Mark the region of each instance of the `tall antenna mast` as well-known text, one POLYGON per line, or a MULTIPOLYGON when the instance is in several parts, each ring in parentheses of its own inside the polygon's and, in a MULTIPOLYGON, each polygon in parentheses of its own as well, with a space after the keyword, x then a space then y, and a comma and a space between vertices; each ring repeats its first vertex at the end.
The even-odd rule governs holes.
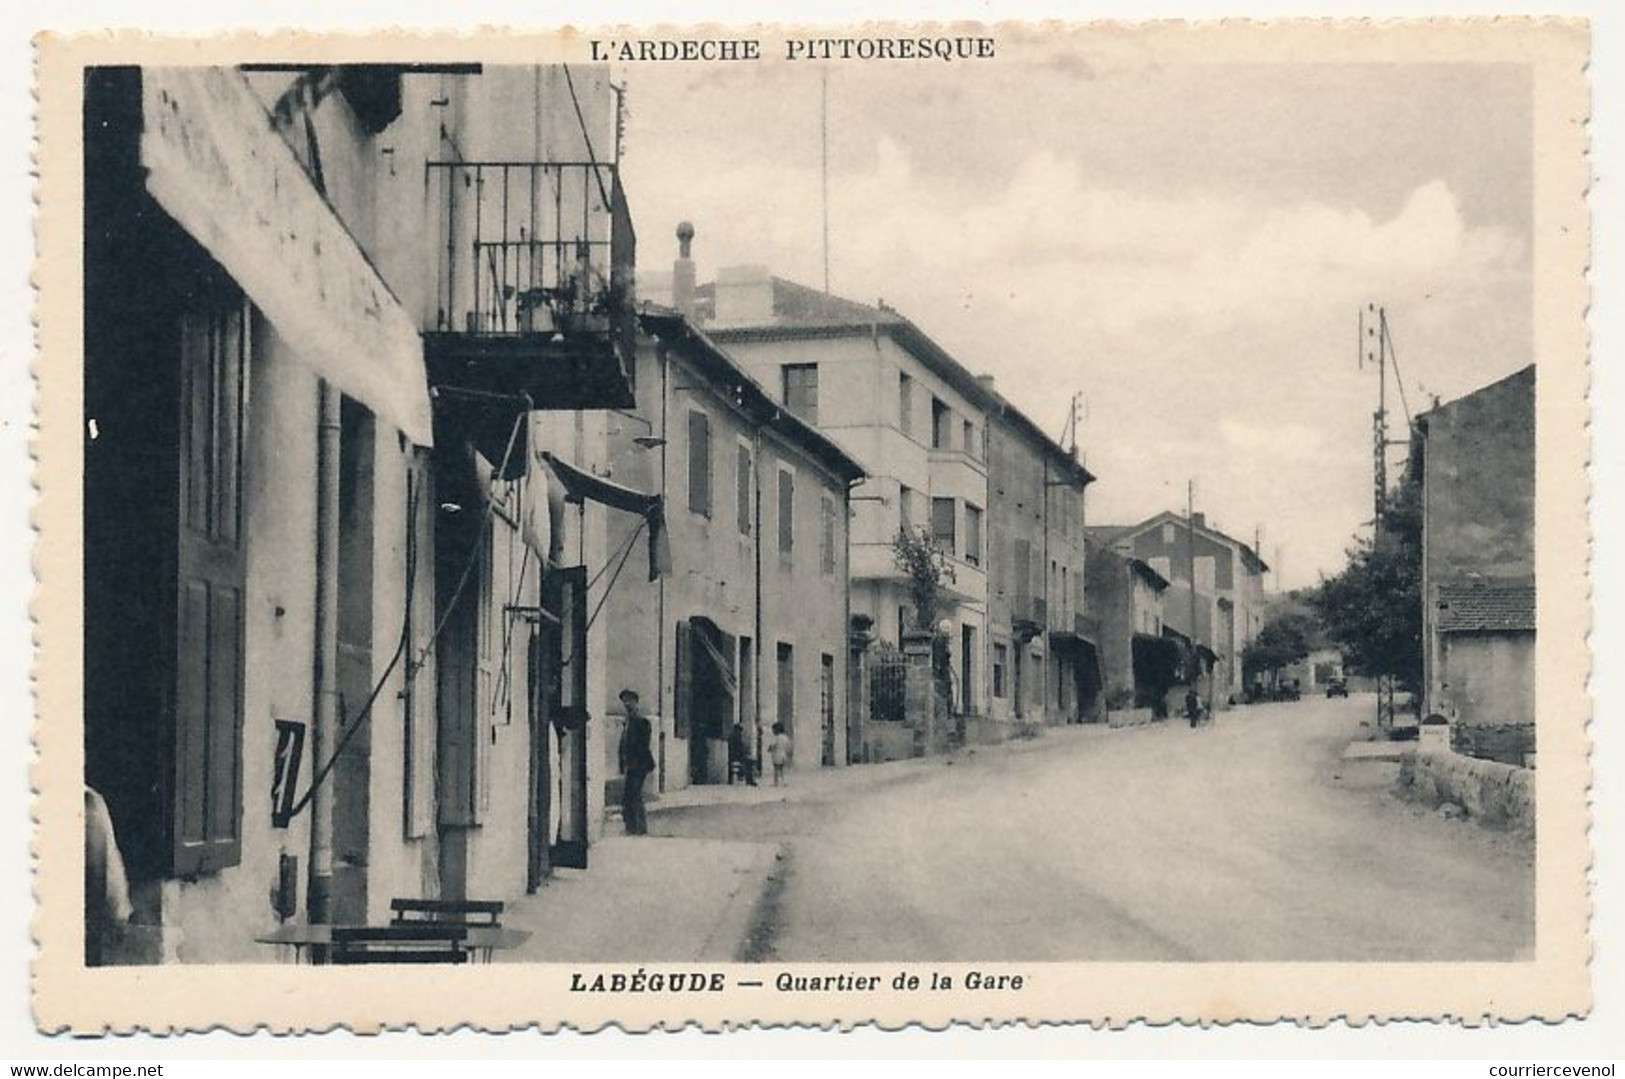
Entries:
POLYGON ((826 66, 821 74, 820 142, 821 146, 821 190, 824 293, 830 294, 830 254, 828 159, 828 70, 826 66))
POLYGON ((1384 308, 1368 303, 1360 313, 1360 367, 1370 362, 1378 368, 1378 390, 1377 407, 1373 414, 1373 460, 1374 536, 1381 536, 1388 498, 1388 448, 1408 444, 1408 439, 1389 439, 1388 434, 1388 412, 1386 404, 1388 366, 1393 365, 1395 374, 1394 382, 1398 390, 1408 430, 1411 418, 1384 308))

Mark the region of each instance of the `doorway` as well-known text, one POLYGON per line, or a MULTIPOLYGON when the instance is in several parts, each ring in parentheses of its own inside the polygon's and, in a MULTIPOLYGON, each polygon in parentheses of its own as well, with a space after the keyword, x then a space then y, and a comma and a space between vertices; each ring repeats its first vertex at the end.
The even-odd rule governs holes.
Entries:
POLYGON ((826 767, 836 765, 835 690, 835 679, 834 656, 822 653, 820 672, 820 707, 822 738, 821 764, 826 767))
POLYGON ((339 696, 339 730, 350 733, 341 739, 330 779, 333 784, 333 861, 330 914, 336 924, 361 924, 367 919, 369 849, 371 722, 358 721, 357 712, 370 698, 373 686, 373 566, 374 420, 367 408, 346 397, 340 408, 338 590, 336 683, 339 696))
POLYGON ((794 715, 795 705, 794 661, 793 647, 789 643, 778 642, 776 654, 777 696, 777 720, 790 739, 790 753, 793 758, 795 747, 794 739, 795 735, 794 715))

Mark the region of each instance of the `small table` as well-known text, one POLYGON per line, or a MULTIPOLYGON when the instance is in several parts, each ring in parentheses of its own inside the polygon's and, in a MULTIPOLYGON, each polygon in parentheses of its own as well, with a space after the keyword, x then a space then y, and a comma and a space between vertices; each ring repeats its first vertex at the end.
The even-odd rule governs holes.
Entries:
MULTIPOLYGON (((330 925, 284 924, 272 931, 255 937, 257 943, 293 946, 295 963, 301 962, 307 948, 331 946, 335 927, 330 925)), ((474 925, 466 927, 466 935, 463 942, 469 951, 480 955, 488 963, 493 951, 513 949, 529 940, 531 933, 523 930, 474 925)), ((370 928, 359 925, 338 928, 370 928)))

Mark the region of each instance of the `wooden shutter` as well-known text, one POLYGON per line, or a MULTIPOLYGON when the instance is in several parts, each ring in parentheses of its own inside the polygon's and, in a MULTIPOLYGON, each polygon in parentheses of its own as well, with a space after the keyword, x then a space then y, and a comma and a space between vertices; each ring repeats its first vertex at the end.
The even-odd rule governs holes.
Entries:
POLYGON ((836 508, 834 502, 826 496, 821 499, 821 571, 826 574, 834 574, 836 566, 835 544, 836 540, 836 508))
POLYGON ((692 511, 709 516, 712 508, 711 493, 711 457, 709 419, 704 412, 690 411, 688 425, 689 505, 692 511))
POLYGON ((691 701, 693 674, 693 631, 686 619, 676 623, 675 637, 674 692, 674 726, 676 738, 690 738, 692 713, 691 701))
POLYGON ((752 495, 753 483, 752 450, 741 444, 737 449, 736 488, 737 528, 741 535, 749 535, 752 531, 752 495))
POLYGON ((781 470, 778 474, 778 549, 781 554, 787 555, 792 552, 794 541, 794 474, 781 470))
POLYGON ((211 872, 239 863, 241 854, 242 757, 245 555, 241 534, 242 451, 246 408, 246 367, 249 344, 249 311, 241 295, 220 285, 201 312, 187 313, 181 321, 180 485, 177 574, 177 643, 170 830, 173 872, 181 877, 211 872))

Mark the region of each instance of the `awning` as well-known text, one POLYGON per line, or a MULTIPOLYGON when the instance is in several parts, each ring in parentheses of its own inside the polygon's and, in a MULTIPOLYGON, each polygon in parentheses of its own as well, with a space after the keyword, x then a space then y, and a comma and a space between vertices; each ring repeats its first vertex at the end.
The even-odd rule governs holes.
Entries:
POLYGON ((273 128, 269 113, 239 72, 227 67, 143 68, 140 157, 150 194, 232 277, 304 364, 422 447, 434 444, 420 330, 323 197, 289 146, 273 128))
POLYGON ((653 580, 670 572, 672 561, 661 496, 637 491, 590 474, 560 459, 552 453, 544 451, 541 456, 564 488, 566 501, 581 503, 589 500, 645 518, 649 529, 649 579, 653 580))

